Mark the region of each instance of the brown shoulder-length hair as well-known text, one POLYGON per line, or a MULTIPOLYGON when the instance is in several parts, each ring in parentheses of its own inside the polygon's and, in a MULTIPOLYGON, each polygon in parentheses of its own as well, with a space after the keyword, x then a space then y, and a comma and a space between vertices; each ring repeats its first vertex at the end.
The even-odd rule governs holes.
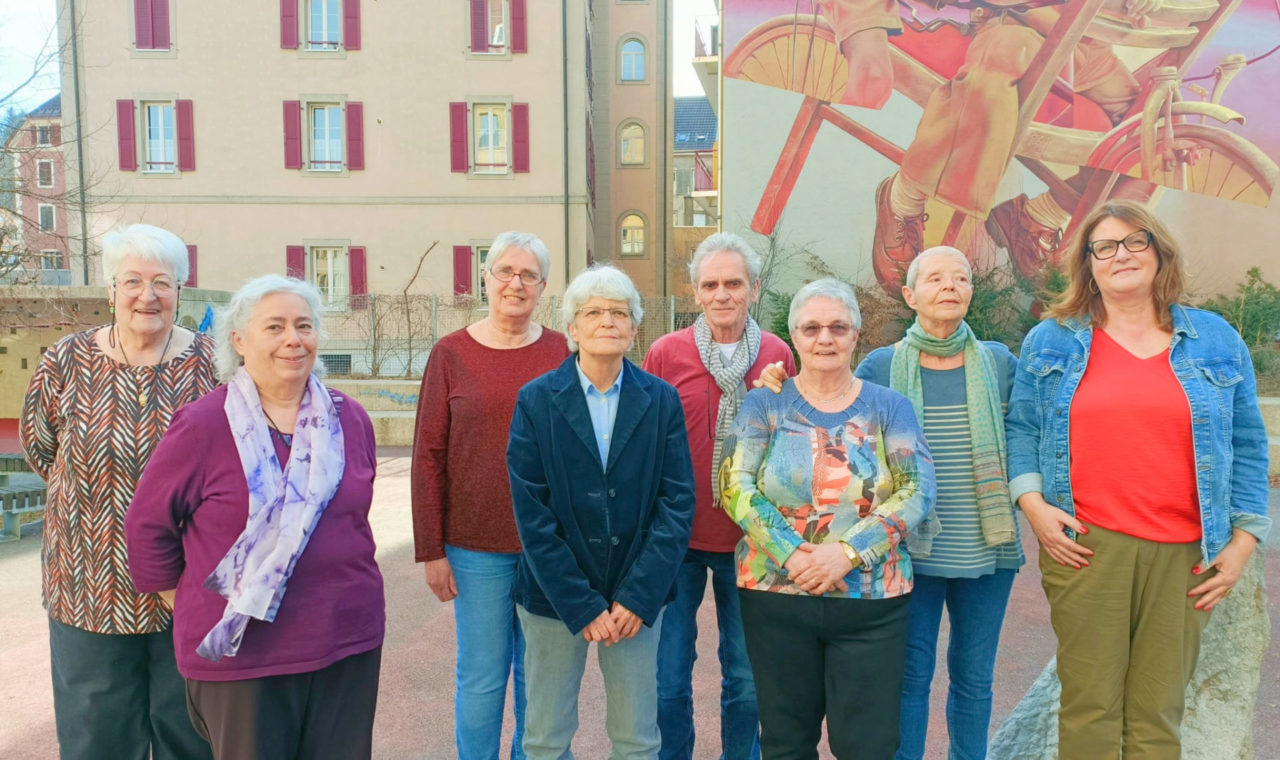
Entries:
POLYGON ((1068 283, 1062 294, 1050 304, 1044 316, 1061 321, 1070 318, 1082 319, 1087 315, 1094 326, 1105 325, 1106 311, 1091 270, 1088 244, 1095 227, 1106 218, 1116 218, 1150 233, 1158 264, 1152 296, 1157 316, 1165 330, 1172 327, 1171 306, 1183 299, 1185 283, 1181 251, 1169 230, 1145 205, 1129 200, 1118 199, 1105 202, 1089 213, 1071 240, 1062 264, 1068 283))

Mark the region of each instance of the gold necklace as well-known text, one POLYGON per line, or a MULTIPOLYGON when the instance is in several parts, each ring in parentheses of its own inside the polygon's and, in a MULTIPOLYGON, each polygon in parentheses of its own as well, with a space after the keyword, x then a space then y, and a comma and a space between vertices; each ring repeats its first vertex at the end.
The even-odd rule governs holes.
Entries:
MULTIPOLYGON (((155 366, 150 387, 150 391, 154 391, 159 382, 160 368, 169 349, 174 331, 172 326, 158 362, 155 366)), ((137 394, 138 405, 145 408, 149 395, 149 390, 140 387, 137 394)), ((129 359, 123 345, 123 338, 117 338, 118 346, 127 366, 131 368, 143 365, 133 365, 129 359)), ((116 337, 118 325, 112 324, 112 337, 116 337)))
MULTIPOLYGON (((829 403, 840 399, 847 395, 853 389, 855 378, 851 375, 849 379, 849 383, 839 394, 827 398, 823 398, 813 395, 811 400, 818 403, 829 403)), ((810 397, 811 393, 805 391, 804 387, 799 388, 804 396, 810 397)), ((798 375, 797 375, 797 384, 802 385, 798 375)))

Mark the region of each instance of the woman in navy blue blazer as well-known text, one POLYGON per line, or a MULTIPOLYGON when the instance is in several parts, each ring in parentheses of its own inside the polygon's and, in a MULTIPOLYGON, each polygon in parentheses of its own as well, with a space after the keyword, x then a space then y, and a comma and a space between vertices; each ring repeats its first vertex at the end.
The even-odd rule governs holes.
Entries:
POLYGON ((596 643, 607 695, 607 726, 615 757, 656 758, 660 742, 656 719, 656 657, 663 606, 671 599, 676 571, 687 545, 695 503, 694 481, 681 402, 674 388, 625 360, 643 313, 638 294, 626 274, 609 266, 595 266, 579 274, 565 291, 564 316, 572 354, 561 367, 528 383, 520 392, 512 422, 507 457, 516 522, 523 548, 513 592, 526 641, 525 680, 530 699, 526 712, 524 751, 529 760, 566 756, 577 724, 577 699, 590 641, 596 643))

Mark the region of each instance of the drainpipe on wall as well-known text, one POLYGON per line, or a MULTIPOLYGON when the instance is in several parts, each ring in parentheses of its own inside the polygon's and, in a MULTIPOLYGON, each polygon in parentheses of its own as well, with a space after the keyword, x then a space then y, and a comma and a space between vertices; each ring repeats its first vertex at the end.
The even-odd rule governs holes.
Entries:
POLYGON ((570 144, 569 129, 569 64, 568 41, 568 0, 562 0, 562 69, 563 167, 564 246, 564 272, 566 288, 570 277, 570 193, 569 148, 570 144))
POLYGON ((82 131, 80 74, 78 58, 78 34, 76 4, 74 0, 68 0, 70 18, 69 18, 73 64, 73 95, 76 130, 76 144, 78 175, 79 212, 81 228, 82 268, 85 287, 90 284, 89 273, 89 255, 87 237, 87 219, 84 169, 83 129, 82 131))

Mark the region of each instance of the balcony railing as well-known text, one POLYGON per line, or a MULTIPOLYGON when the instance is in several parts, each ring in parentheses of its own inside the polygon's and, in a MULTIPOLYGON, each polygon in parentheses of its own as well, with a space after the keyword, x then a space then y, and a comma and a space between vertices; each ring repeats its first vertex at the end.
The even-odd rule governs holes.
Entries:
POLYGON ((719 41, 720 37, 719 28, 720 18, 715 15, 704 15, 695 17, 694 31, 695 35, 695 57, 719 56, 719 41))

